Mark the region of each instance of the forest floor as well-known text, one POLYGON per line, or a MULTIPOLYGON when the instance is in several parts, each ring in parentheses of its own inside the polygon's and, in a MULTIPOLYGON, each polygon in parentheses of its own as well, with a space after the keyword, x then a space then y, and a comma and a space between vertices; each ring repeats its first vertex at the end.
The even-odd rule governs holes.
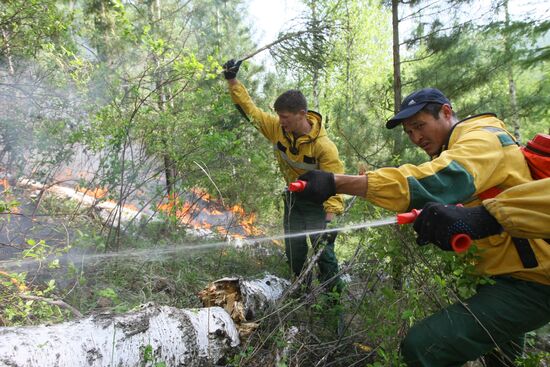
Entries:
MULTIPOLYGON (((145 226, 129 227, 119 233, 116 245, 105 240, 109 230, 89 208, 78 207, 77 203, 44 196, 37 207, 37 197, 30 191, 12 190, 12 198, 21 202, 17 213, 1 223, 0 269, 15 273, 25 273, 24 283, 31 289, 43 290, 55 279, 55 288, 50 295, 71 305, 85 315, 106 311, 122 313, 149 302, 181 308, 203 307, 197 293, 213 281, 225 277, 260 278, 267 272, 289 280, 290 276, 283 249, 278 243, 250 244, 240 248, 217 240, 193 237, 184 229, 165 222, 153 222, 145 226), (9 258, 19 259, 10 263, 9 258), (56 266, 48 266, 57 260, 56 266)), ((375 366, 396 365, 397 346, 408 328, 408 320, 384 319, 404 313, 401 309, 392 310, 400 301, 388 276, 376 270, 376 264, 367 259, 355 259, 356 263, 347 269, 346 290, 339 299, 319 286, 317 281, 282 302, 279 309, 261 319, 260 328, 249 338, 244 340, 238 354, 230 358, 233 366, 260 366, 271 365, 286 366, 315 365, 322 360, 329 366, 371 365, 375 366)), ((10 321, 10 325, 49 322, 48 314, 31 316, 21 313, 10 321)), ((540 330, 537 345, 530 348, 535 352, 548 349, 548 331, 540 330)), ((73 317, 66 312, 63 318, 73 317)))

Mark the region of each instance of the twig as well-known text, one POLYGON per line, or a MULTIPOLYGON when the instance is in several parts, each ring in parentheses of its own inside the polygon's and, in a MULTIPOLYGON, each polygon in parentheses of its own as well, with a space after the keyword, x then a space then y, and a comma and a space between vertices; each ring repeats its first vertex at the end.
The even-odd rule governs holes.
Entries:
MULTIPOLYGON (((299 286, 307 280, 311 271, 324 250, 324 246, 318 246, 320 247, 317 251, 309 260, 307 267, 303 270, 295 281, 285 292, 287 295, 291 295, 299 286)), ((283 300, 286 297, 282 297, 283 300)))
POLYGON ((83 314, 75 308, 61 300, 55 300, 53 299, 30 295, 19 295, 22 299, 39 301, 44 302, 48 304, 60 307, 66 309, 70 310, 73 314, 74 315, 78 317, 83 317, 83 314))
POLYGON ((220 197, 222 204, 223 205, 225 206, 223 199, 223 196, 220 190, 216 184, 213 180, 210 175, 198 162, 194 161, 193 161, 206 175, 216 189, 220 197))

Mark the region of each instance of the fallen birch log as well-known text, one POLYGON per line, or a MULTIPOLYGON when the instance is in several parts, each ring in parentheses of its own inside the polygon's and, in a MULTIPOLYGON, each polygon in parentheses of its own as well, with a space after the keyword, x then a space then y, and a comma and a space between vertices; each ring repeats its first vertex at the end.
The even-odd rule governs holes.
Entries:
POLYGON ((276 277, 268 274, 263 279, 255 280, 245 280, 241 278, 225 278, 214 281, 207 287, 203 291, 199 292, 199 297, 205 307, 218 306, 224 308, 234 321, 241 337, 246 337, 250 334, 257 328, 258 324, 253 322, 259 315, 263 314, 276 304, 290 284, 287 280, 276 277))
POLYGON ((183 310, 171 307, 151 304, 143 305, 140 310, 121 315, 101 314, 60 324, 23 327, 0 327, 0 367, 72 367, 79 366, 102 367, 149 367, 162 361, 166 367, 179 366, 207 366, 226 365, 227 357, 233 354, 240 343, 239 333, 243 336, 249 335, 258 325, 251 321, 275 305, 289 285, 289 281, 270 275, 258 280, 246 280, 239 278, 223 278, 212 283, 199 294, 206 308, 183 310))
POLYGON ((0 328, 0 366, 21 367, 33 366, 48 367, 103 366, 132 367, 151 366, 164 361, 165 366, 206 366, 225 365, 226 356, 230 355, 240 343, 238 333, 232 320, 222 308, 216 307, 199 309, 183 310, 171 307, 148 304, 137 311, 121 315, 101 314, 74 321, 49 326, 13 327, 0 328))

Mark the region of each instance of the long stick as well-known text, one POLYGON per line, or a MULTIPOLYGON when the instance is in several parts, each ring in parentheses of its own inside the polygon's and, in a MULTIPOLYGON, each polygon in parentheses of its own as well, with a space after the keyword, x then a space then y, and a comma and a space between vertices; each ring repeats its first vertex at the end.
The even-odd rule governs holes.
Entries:
POLYGON ((243 57, 238 60, 243 61, 244 61, 249 59, 261 52, 265 50, 269 49, 274 46, 289 39, 296 37, 308 32, 306 29, 305 31, 301 31, 297 32, 289 33, 273 42, 270 43, 262 47, 243 57))

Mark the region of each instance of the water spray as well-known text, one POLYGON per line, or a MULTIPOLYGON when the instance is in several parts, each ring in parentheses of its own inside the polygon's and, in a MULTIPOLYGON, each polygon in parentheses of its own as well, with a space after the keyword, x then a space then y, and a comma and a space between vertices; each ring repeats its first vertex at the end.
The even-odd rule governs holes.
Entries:
MULTIPOLYGON (((31 267, 42 262, 50 261, 56 259, 64 259, 68 258, 74 262, 81 262, 85 260, 107 261, 119 258, 144 258, 148 260, 157 259, 181 252, 197 251, 231 246, 240 247, 290 238, 323 234, 337 231, 344 232, 354 230, 372 228, 394 224, 409 224, 415 221, 422 210, 414 209, 412 211, 391 216, 380 219, 326 229, 307 231, 296 233, 259 237, 254 237, 230 241, 222 241, 209 243, 195 244, 182 244, 147 250, 141 250, 133 249, 112 253, 93 254, 67 255, 61 257, 51 258, 41 260, 31 259, 24 259, 0 261, 0 269, 11 270, 31 267)), ((466 234, 455 234, 451 240, 451 244, 454 251, 458 253, 464 252, 470 247, 472 240, 470 236, 466 234)), ((308 183, 300 180, 290 183, 288 189, 292 192, 299 192, 304 190, 308 183)))
POLYGON ((0 261, 0 269, 10 270, 14 269, 31 268, 33 265, 58 259, 69 259, 74 262, 82 262, 85 260, 103 261, 114 260, 118 258, 143 258, 148 260, 159 259, 175 253, 212 249, 232 246, 236 247, 251 246, 261 243, 272 242, 277 240, 330 233, 336 231, 346 232, 347 231, 368 228, 377 227, 396 223, 394 217, 385 218, 356 224, 351 224, 336 228, 307 231, 296 233, 259 237, 254 237, 229 241, 221 241, 209 243, 195 244, 182 244, 163 247, 149 250, 130 249, 117 252, 93 254, 67 255, 38 260, 36 259, 22 259, 0 261))
MULTIPOLYGON (((400 225, 413 223, 421 212, 419 209, 414 209, 409 212, 397 214, 395 217, 389 217, 378 225, 400 224, 400 225)), ((451 248, 457 253, 461 253, 468 250, 472 243, 471 237, 467 234, 463 233, 455 234, 451 237, 451 248)), ((292 192, 302 192, 307 187, 307 181, 300 180, 289 183, 288 190, 292 192)), ((377 225, 369 225, 366 227, 372 227, 377 225)), ((363 224, 368 224, 368 222, 363 224)))

